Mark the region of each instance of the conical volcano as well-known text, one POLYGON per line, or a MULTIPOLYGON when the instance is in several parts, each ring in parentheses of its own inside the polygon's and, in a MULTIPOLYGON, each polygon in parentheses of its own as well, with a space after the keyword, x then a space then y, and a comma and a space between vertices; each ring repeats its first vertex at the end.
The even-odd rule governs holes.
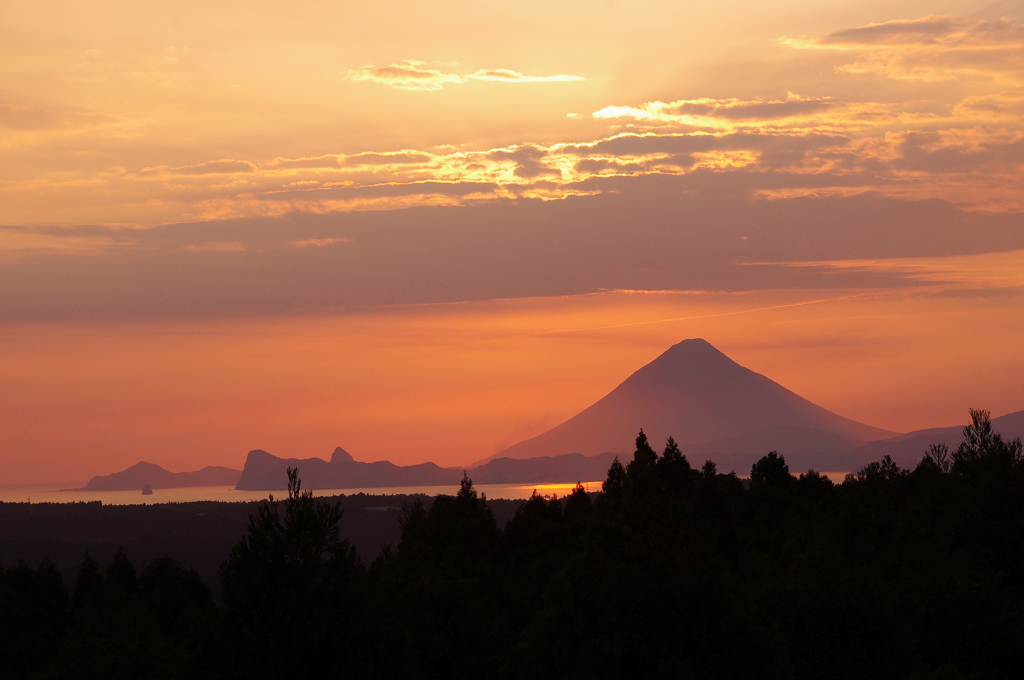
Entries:
POLYGON ((893 437, 894 433, 847 419, 816 405, 762 375, 741 366, 702 339, 687 339, 673 346, 656 359, 634 373, 610 393, 571 419, 544 433, 502 451, 496 457, 527 458, 579 452, 585 456, 631 450, 635 435, 641 427, 656 445, 672 435, 685 450, 714 457, 763 454, 772 449, 793 454, 825 450, 839 454, 865 442, 893 437))

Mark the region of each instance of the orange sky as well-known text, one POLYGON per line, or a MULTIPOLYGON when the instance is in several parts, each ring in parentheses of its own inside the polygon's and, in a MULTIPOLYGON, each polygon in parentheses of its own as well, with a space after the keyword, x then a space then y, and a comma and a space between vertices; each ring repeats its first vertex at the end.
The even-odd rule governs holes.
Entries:
POLYGON ((239 466, 250 447, 295 456, 325 455, 340 444, 361 460, 466 464, 541 431, 587 406, 672 343, 701 335, 738 361, 840 414, 900 431, 959 422, 970 405, 1000 413, 1024 409, 1024 280, 1024 3, 998 2, 679 3, 660 0, 492 3, 170 2, 97 1, 88 5, 14 0, 0 9, 0 484, 80 480, 146 459, 177 471, 215 464, 239 466))

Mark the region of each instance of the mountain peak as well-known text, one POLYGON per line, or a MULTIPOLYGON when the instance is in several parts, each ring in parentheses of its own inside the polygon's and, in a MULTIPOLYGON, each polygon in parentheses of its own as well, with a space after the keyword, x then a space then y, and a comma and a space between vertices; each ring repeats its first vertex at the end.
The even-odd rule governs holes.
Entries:
POLYGON ((329 463, 350 462, 355 462, 353 457, 340 446, 335 448, 329 463))
POLYGON ((849 440, 850 444, 889 437, 892 433, 844 418, 810 402, 762 375, 740 365, 702 338, 682 340, 635 372, 611 392, 583 411, 547 432, 506 449, 499 456, 521 458, 577 452, 592 455, 627 449, 641 427, 657 443, 671 435, 684 447, 697 447, 745 436, 766 452, 772 448, 783 448, 782 432, 813 432, 828 433, 849 440))
POLYGON ((709 349, 718 352, 716 348, 703 338, 692 338, 688 339, 685 339, 668 348, 664 354, 685 349, 690 350, 709 349))
POLYGON ((695 362, 719 362, 735 365, 735 362, 703 338, 693 338, 684 340, 670 347, 649 365, 653 365, 660 361, 669 361, 678 362, 682 361, 695 362))
POLYGON ((134 465, 126 469, 129 470, 135 470, 139 471, 143 470, 167 472, 165 468, 156 464, 150 463, 146 461, 140 461, 134 465))
POLYGON ((681 388, 693 389, 702 387, 711 388, 721 385, 723 381, 742 380, 748 375, 757 375, 735 362, 704 339, 697 338, 684 340, 670 347, 658 357, 632 374, 622 385, 627 389, 660 390, 667 389, 675 391, 681 388))

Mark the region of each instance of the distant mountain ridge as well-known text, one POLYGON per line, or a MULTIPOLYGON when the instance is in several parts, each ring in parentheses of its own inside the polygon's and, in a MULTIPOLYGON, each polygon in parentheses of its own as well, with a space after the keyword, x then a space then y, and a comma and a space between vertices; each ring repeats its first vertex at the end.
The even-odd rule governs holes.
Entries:
POLYGON ((235 486, 243 471, 219 466, 209 466, 197 471, 173 473, 155 464, 141 461, 135 465, 119 472, 94 477, 81 489, 88 491, 142 490, 146 484, 153 489, 183 488, 209 486, 235 486))
MULTIPOLYGON (((477 484, 536 484, 602 480, 616 454, 629 461, 637 432, 642 428, 658 449, 671 434, 694 466, 713 459, 721 470, 747 474, 752 463, 774 449, 785 456, 792 470, 854 471, 889 454, 902 467, 913 468, 931 443, 945 443, 953 449, 962 439, 962 426, 926 429, 902 435, 847 419, 816 405, 762 375, 741 366, 700 338, 675 344, 591 406, 547 432, 517 444, 467 470, 477 484)), ((297 467, 307 489, 337 489, 457 485, 465 468, 443 468, 431 462, 401 467, 387 461, 359 462, 339 446, 328 461, 320 458, 279 458, 263 450, 250 450, 242 471, 213 467, 194 472, 172 473, 144 461, 120 473, 92 478, 85 490, 141 489, 148 482, 154 489, 193 486, 235 485, 239 490, 280 490, 286 488, 286 468, 297 467)), ((993 428, 1007 438, 1024 437, 1024 410, 992 419, 993 428)))
MULTIPOLYGON (((279 458, 261 450, 251 451, 245 465, 249 476, 242 482, 243 471, 211 466, 195 472, 171 473, 159 466, 142 462, 122 472, 92 478, 84 491, 137 490, 149 483, 154 489, 205 486, 235 486, 241 490, 285 490, 287 467, 298 467, 307 489, 336 489, 415 486, 457 486, 463 472, 462 468, 441 468, 432 463, 401 467, 384 461, 376 463, 359 463, 338 446, 329 461, 318 458, 298 459, 279 458)), ((930 428, 849 448, 850 441, 838 435, 789 427, 769 428, 708 444, 686 447, 684 452, 695 466, 708 459, 714 460, 722 472, 733 469, 739 474, 746 474, 752 462, 770 450, 782 450, 792 470, 854 471, 887 455, 904 468, 915 468, 925 451, 932 443, 943 443, 954 449, 962 439, 963 425, 943 428, 930 428), (766 447, 766 442, 784 444, 795 436, 804 447, 810 442, 819 453, 797 450, 790 446, 766 447), (749 455, 722 454, 722 450, 737 449, 753 451, 749 455)), ((540 484, 603 480, 612 461, 617 456, 628 462, 630 454, 624 447, 622 452, 585 456, 578 453, 522 459, 497 458, 467 470, 476 484, 540 484)), ((1008 439, 1024 436, 1024 410, 992 419, 993 429, 1008 439)))
POLYGON ((336 489, 369 487, 457 485, 462 476, 461 471, 442 468, 431 462, 408 466, 399 466, 387 461, 369 463, 356 461, 342 447, 336 447, 329 462, 319 458, 296 459, 292 458, 285 459, 274 456, 263 450, 253 450, 249 452, 236 488, 243 490, 277 490, 286 488, 286 471, 289 466, 299 468, 303 482, 307 488, 336 489))
MULTIPOLYGON (((82 490, 103 491, 141 490, 147 485, 154 489, 212 486, 233 486, 239 490, 282 490, 287 488, 287 467, 299 468, 305 487, 315 489, 338 489, 429 486, 457 486, 467 468, 442 468, 433 463, 405 466, 398 466, 386 461, 368 463, 355 461, 343 448, 337 447, 329 460, 318 458, 280 458, 262 450, 250 450, 243 470, 211 466, 195 472, 172 473, 157 465, 143 461, 123 471, 92 478, 82 490)), ((523 460, 502 458, 468 470, 477 484, 540 484, 603 480, 614 454, 586 457, 579 454, 523 460)))
POLYGON ((419 486, 458 486, 465 471, 479 484, 571 483, 604 479, 614 454, 588 457, 577 454, 521 460, 502 458, 472 469, 458 468, 442 468, 433 463, 405 466, 398 466, 386 461, 368 463, 355 461, 345 450, 338 446, 329 461, 318 458, 296 459, 279 458, 263 450, 250 451, 236 488, 243 490, 281 490, 287 487, 287 467, 298 468, 305 487, 313 489, 342 489, 419 486))

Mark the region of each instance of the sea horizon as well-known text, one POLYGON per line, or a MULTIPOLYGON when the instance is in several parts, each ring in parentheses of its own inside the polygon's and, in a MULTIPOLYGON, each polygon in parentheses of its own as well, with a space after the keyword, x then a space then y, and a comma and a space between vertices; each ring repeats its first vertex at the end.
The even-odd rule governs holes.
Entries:
MULTIPOLYGON (((210 501, 227 502, 249 502, 265 500, 272 494, 276 500, 287 497, 287 490, 239 490, 229 486, 214 486, 153 489, 152 495, 143 495, 140 490, 87 491, 79 488, 58 488, 58 484, 34 484, 30 485, 0 485, 0 503, 76 503, 100 501, 103 505, 145 505, 210 501)), ((524 500, 530 498, 534 491, 548 499, 554 496, 563 497, 571 493, 575 483, 507 484, 474 484, 475 490, 491 499, 524 500)), ((458 490, 458 485, 420 485, 406 486, 312 489, 315 497, 349 496, 361 494, 379 496, 422 494, 428 496, 443 494, 454 495, 458 490)), ((819 473, 837 484, 842 483, 848 471, 825 471, 819 473)), ((587 492, 599 492, 602 486, 602 480, 580 481, 587 492)), ((750 475, 737 475, 743 480, 750 475)))

